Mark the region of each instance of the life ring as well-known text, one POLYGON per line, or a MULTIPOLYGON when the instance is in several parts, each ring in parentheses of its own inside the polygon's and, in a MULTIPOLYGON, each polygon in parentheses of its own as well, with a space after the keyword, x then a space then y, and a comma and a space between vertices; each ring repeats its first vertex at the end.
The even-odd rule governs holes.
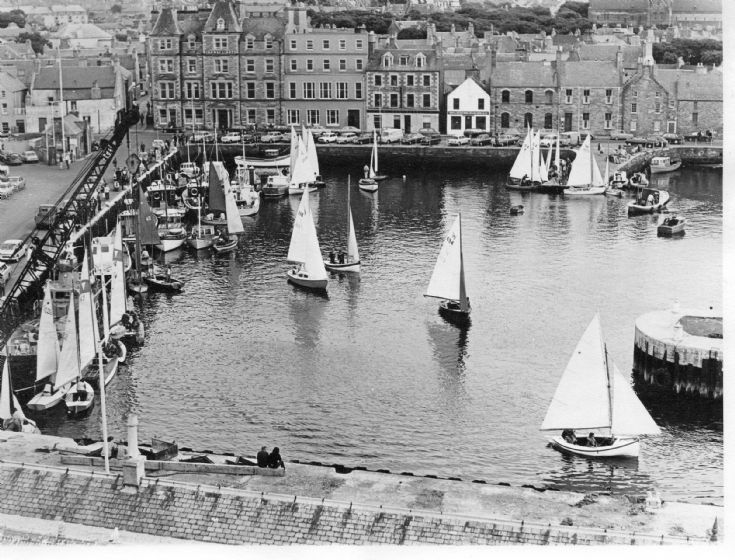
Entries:
POLYGON ((155 193, 152 198, 153 198, 154 201, 160 201, 161 199, 161 195, 159 193, 155 193))
POLYGON ((188 193, 190 197, 194 198, 198 197, 199 193, 199 189, 196 187, 189 187, 188 192, 188 193))

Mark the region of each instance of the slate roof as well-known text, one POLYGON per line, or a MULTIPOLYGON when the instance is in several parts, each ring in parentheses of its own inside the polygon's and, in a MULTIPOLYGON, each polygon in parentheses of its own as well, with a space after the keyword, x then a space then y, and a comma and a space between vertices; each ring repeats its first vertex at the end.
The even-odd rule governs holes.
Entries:
POLYGON ((671 69, 661 69, 657 67, 654 73, 655 79, 671 93, 676 94, 677 100, 696 101, 723 101, 723 76, 721 72, 715 71, 709 71, 705 74, 698 74, 693 70, 671 69))
POLYGON ((0 82, 5 90, 13 92, 22 91, 26 89, 26 85, 15 77, 4 71, 0 71, 0 82))
MULTIPOLYGON (((115 70, 114 66, 94 66, 90 67, 64 67, 62 72, 63 76, 65 95, 67 89, 91 89, 96 81, 100 89, 112 88, 114 89, 116 81, 115 70)), ((44 66, 37 72, 34 83, 34 89, 39 90, 54 90, 59 89, 59 73, 58 66, 55 65, 51 66, 44 66)))
POLYGON ((239 22, 232 3, 225 0, 219 0, 214 4, 204 27, 204 31, 208 33, 217 31, 216 26, 218 19, 223 19, 225 23, 225 32, 231 33, 236 32, 242 32, 242 28, 239 22))
POLYGON ((52 36, 62 38, 91 39, 100 39, 107 40, 112 38, 112 35, 97 26, 93 24, 75 23, 69 23, 60 27, 52 36))
POLYGON ((627 45, 623 46, 602 44, 581 44, 578 49, 579 59, 583 61, 604 61, 606 60, 615 61, 618 49, 620 48, 623 54, 623 67, 628 68, 634 68, 637 66, 638 58, 644 55, 644 47, 627 45))
POLYGON ((150 35, 153 36, 168 36, 181 34, 181 29, 180 29, 172 8, 166 7, 161 10, 150 35))
POLYGON ((246 18, 242 20, 243 37, 249 35, 253 35, 256 39, 260 39, 269 33, 276 38, 282 38, 285 31, 286 19, 278 17, 260 17, 256 18, 246 18))
POLYGON ((647 14, 648 4, 647 0, 589 0, 589 10, 603 11, 645 12, 647 14))
POLYGON ((555 70, 553 65, 548 65, 541 62, 523 62, 516 61, 512 62, 498 62, 492 72, 490 80, 493 87, 556 87, 555 70))
POLYGON ((621 86, 621 78, 614 61, 566 61, 561 63, 560 71, 561 75, 561 87, 617 87, 621 86))

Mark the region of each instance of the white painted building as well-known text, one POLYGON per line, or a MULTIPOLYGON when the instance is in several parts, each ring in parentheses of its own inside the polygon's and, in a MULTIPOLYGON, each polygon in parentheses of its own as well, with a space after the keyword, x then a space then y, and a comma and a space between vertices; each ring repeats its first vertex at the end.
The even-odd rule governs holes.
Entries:
POLYGON ((490 95, 474 78, 469 77, 447 95, 447 134, 456 136, 463 135, 466 129, 477 129, 490 131, 491 116, 490 95))

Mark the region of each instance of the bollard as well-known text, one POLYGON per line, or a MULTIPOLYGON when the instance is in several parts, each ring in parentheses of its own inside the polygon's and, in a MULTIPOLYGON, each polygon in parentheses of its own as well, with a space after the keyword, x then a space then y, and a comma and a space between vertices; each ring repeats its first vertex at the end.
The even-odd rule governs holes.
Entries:
POLYGON ((138 419, 136 414, 130 414, 128 417, 127 428, 128 426, 128 439, 127 458, 135 458, 140 455, 138 447, 138 435, 137 431, 138 423, 138 419))
POLYGON ((127 487, 133 487, 138 488, 142 479, 145 474, 145 458, 139 454, 137 432, 138 420, 135 414, 128 415, 128 444, 126 460, 123 465, 123 485, 127 487))

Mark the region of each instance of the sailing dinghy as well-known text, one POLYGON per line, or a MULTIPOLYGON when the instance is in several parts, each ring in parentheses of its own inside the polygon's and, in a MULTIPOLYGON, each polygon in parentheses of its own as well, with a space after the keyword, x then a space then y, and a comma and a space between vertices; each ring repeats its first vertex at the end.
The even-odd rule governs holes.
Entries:
POLYGON ((361 190, 368 192, 375 192, 378 188, 378 182, 387 179, 387 175, 378 175, 378 158, 377 137, 375 131, 373 131, 373 143, 369 165, 366 165, 364 169, 364 176, 358 180, 358 185, 361 190))
POLYGON ((540 140, 537 136, 533 134, 533 130, 529 129, 519 152, 509 173, 506 183, 506 188, 516 190, 532 191, 537 189, 542 182, 540 148, 540 140))
POLYGON ((583 143, 576 152, 576 157, 572 163, 567 182, 567 186, 564 190, 564 195, 603 195, 607 189, 606 180, 603 179, 596 161, 593 155, 591 145, 591 139, 588 134, 583 143))
POLYGON ((351 212, 350 201, 350 178, 348 175, 347 190, 347 207, 348 229, 348 234, 347 251, 342 262, 338 262, 334 257, 334 252, 330 253, 330 259, 323 262, 327 270, 338 272, 360 272, 360 260, 353 221, 351 212))
POLYGON ((466 291, 462 245, 461 215, 458 215, 451 229, 444 239, 435 267, 425 294, 426 297, 433 297, 442 299, 439 308, 440 315, 448 321, 461 326, 466 326, 470 320, 470 304, 466 291))
POLYGON ((298 265, 287 272, 288 281, 299 286, 312 289, 326 290, 328 279, 321 253, 309 202, 309 189, 304 189, 294 224, 287 258, 288 262, 298 265))
POLYGON ((2 370, 2 377, 0 381, 0 429, 11 431, 40 434, 41 433, 34 422, 25 416, 13 390, 10 372, 9 355, 5 346, 5 358, 2 370))
POLYGON ((599 314, 595 314, 573 353, 559 383, 541 427, 541 431, 555 431, 564 434, 552 437, 551 445, 559 450, 587 457, 638 457, 640 449, 639 435, 658 435, 661 431, 636 395, 632 387, 609 357, 602 335, 599 314), (573 434, 575 430, 581 431, 580 438, 573 434))

